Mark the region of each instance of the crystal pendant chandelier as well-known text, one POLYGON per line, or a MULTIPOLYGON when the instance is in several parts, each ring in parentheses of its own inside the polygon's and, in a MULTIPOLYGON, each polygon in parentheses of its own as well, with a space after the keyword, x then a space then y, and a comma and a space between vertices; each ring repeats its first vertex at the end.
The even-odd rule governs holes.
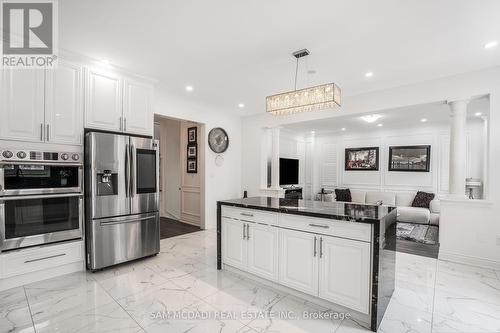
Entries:
POLYGON ((330 83, 312 87, 297 90, 297 84, 298 64, 299 58, 306 56, 310 54, 307 48, 299 51, 294 52, 293 55, 296 59, 295 90, 266 97, 266 111, 274 115, 288 115, 302 112, 327 109, 341 105, 341 90, 336 84, 330 83))

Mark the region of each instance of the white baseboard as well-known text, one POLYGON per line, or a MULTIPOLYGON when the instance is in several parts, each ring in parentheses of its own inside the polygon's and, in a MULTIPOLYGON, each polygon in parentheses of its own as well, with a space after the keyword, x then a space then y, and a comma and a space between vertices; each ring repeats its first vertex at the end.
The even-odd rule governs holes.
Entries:
POLYGON ((439 260, 442 260, 454 262, 489 269, 500 270, 500 262, 498 261, 466 255, 450 252, 439 250, 439 260))
POLYGON ((181 217, 177 216, 174 214, 168 211, 164 211, 162 214, 162 217, 170 218, 172 219, 179 220, 180 218, 181 217))
POLYGON ((200 223, 198 222, 190 221, 183 219, 179 219, 179 222, 191 225, 198 227, 200 227, 200 223))

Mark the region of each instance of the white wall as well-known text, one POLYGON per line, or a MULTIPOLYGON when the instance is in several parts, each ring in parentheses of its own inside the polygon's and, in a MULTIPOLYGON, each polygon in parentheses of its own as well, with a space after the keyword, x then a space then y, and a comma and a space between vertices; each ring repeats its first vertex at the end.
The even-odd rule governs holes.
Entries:
POLYGON ((244 154, 242 158, 242 188, 249 191, 249 195, 258 195, 260 191, 260 169, 261 147, 259 143, 265 128, 303 121, 370 112, 447 100, 466 99, 477 96, 490 95, 490 107, 489 126, 490 132, 487 159, 486 174, 489 178, 488 202, 464 202, 456 203, 456 201, 442 202, 442 207, 440 241, 441 245, 440 254, 444 258, 459 258, 465 262, 475 260, 478 264, 495 266, 500 269, 500 219, 497 214, 500 209, 500 173, 494 172, 500 163, 500 115, 500 66, 489 69, 440 79, 356 96, 345 96, 341 109, 305 113, 287 117, 275 117, 265 114, 263 109, 261 115, 248 117, 243 120, 242 143, 244 154))
POLYGON ((206 163, 205 169, 203 172, 203 181, 205 185, 205 192, 202 196, 202 205, 201 209, 205 218, 204 224, 207 229, 216 228, 216 202, 219 200, 240 197, 242 196, 241 184, 241 158, 242 154, 241 139, 241 119, 235 110, 235 115, 229 111, 225 112, 219 109, 193 103, 189 101, 187 96, 185 99, 174 98, 165 87, 157 86, 155 90, 155 113, 160 115, 197 122, 205 124, 205 132, 199 136, 199 140, 207 141, 208 132, 214 127, 221 127, 225 129, 228 134, 230 141, 228 150, 223 154, 224 162, 222 166, 216 166, 215 161, 216 155, 205 145, 204 151, 206 163))
MULTIPOLYGON (((358 132, 333 135, 324 134, 316 137, 313 143, 315 147, 313 155, 306 159, 305 154, 297 155, 305 165, 309 162, 316 166, 312 176, 314 178, 313 193, 318 193, 323 188, 343 187, 382 191, 405 191, 414 192, 418 190, 432 192, 441 198, 448 194, 450 132, 449 124, 437 124, 415 128, 385 128, 367 132, 358 132), (431 160, 430 172, 388 172, 389 147, 402 145, 431 145, 431 160), (379 171, 345 171, 345 148, 379 147, 379 171)), ((467 177, 483 179, 484 153, 483 133, 485 124, 479 119, 468 119, 467 146, 467 177)), ((303 139, 295 137, 296 139, 287 138, 283 148, 305 145, 303 139), (295 146, 291 143, 295 140, 295 146)))
POLYGON ((408 129, 386 129, 365 133, 357 133, 341 136, 318 137, 317 142, 323 148, 318 151, 317 161, 319 161, 321 172, 319 178, 320 183, 315 187, 316 191, 323 187, 344 187, 383 191, 414 191, 419 190, 442 194, 446 194, 449 189, 442 187, 441 175, 447 177, 448 169, 441 173, 443 162, 448 156, 442 152, 442 147, 449 147, 449 130, 443 125, 430 128, 408 129), (388 170, 389 146, 431 145, 430 172, 392 172, 388 170), (379 147, 379 171, 345 171, 345 148, 360 148, 362 147, 379 147), (335 150, 336 162, 336 171, 329 170, 330 159, 325 162, 325 158, 332 154, 327 150, 335 150))

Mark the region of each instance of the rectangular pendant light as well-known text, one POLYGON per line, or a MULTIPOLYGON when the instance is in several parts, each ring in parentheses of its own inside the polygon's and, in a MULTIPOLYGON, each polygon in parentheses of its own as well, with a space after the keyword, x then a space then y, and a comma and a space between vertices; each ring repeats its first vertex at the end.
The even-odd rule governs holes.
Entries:
POLYGON ((302 112, 327 109, 336 107, 341 105, 341 90, 336 84, 332 83, 325 84, 278 94, 266 97, 266 111, 274 115, 288 115, 302 112))

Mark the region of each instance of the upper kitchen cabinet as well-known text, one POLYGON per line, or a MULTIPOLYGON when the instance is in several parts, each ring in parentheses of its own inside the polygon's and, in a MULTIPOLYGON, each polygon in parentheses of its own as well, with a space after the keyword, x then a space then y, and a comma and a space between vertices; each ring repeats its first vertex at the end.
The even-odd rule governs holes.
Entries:
POLYGON ((124 132, 147 135, 152 135, 154 119, 152 103, 153 103, 153 86, 145 83, 129 79, 125 79, 124 82, 124 95, 123 106, 124 132))
POLYGON ((19 140, 26 141, 43 142, 45 138, 44 107, 44 70, 40 69, 2 69, 1 92, 1 109, 2 119, 0 122, 0 138, 8 140, 19 140))
POLYGON ((85 127, 89 128, 128 133, 152 136, 154 120, 153 111, 153 96, 154 90, 153 85, 148 82, 123 76, 115 72, 93 68, 88 68, 86 76, 86 81, 85 98, 86 102, 85 119, 85 127))
POLYGON ((85 109, 85 127, 113 131, 122 131, 123 127, 122 106, 122 79, 114 73, 107 71, 91 68, 86 70, 85 109))
POLYGON ((74 144, 79 145, 83 143, 83 70, 81 66, 60 60, 57 69, 51 70, 47 70, 46 77, 45 121, 46 125, 45 133, 47 142, 65 144, 74 144))

